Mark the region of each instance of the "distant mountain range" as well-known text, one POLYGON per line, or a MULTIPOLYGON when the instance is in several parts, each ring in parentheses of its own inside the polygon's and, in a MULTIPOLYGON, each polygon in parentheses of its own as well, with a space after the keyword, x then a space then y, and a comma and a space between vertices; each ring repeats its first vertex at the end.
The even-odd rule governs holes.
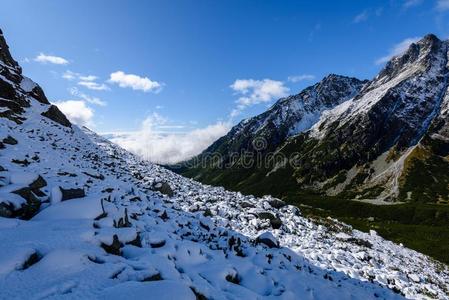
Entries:
POLYGON ((305 194, 316 194, 381 204, 403 201, 449 204, 449 127, 448 56, 449 42, 441 40, 430 34, 410 46, 405 53, 391 59, 375 78, 368 81, 336 75, 329 75, 316 84, 295 95, 280 99, 267 111, 257 116, 241 122, 197 157, 181 165, 177 172, 205 183, 224 186, 239 191, 260 195, 269 194, 281 197, 293 191, 305 194))

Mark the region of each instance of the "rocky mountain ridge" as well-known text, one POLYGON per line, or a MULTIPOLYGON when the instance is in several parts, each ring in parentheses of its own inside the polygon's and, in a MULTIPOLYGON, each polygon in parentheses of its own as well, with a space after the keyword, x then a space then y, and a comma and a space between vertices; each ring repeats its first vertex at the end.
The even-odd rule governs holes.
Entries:
MULTIPOLYGON (((287 131, 281 127, 265 125, 262 132, 241 129, 269 115, 274 119, 287 120, 297 115, 296 110, 290 110, 284 99, 279 100, 274 106, 283 108, 266 112, 234 127, 228 135, 220 139, 199 156, 178 170, 178 172, 206 183, 221 185, 236 190, 258 194, 268 193, 280 196, 288 192, 300 191, 360 200, 372 203, 383 204, 398 201, 413 201, 449 203, 449 175, 448 94, 448 41, 442 41, 433 35, 427 35, 418 42, 411 45, 405 53, 392 59, 375 78, 368 82, 351 79, 359 84, 345 97, 332 94, 333 88, 325 86, 334 101, 323 111, 320 106, 313 106, 319 113, 311 121, 306 114, 300 114, 296 124, 307 124, 293 135, 283 134, 287 131), (195 165, 194 161, 202 161, 205 156, 216 153, 225 163, 229 156, 229 151, 241 153, 246 151, 266 157, 267 153, 275 154, 273 159, 269 157, 263 167, 248 168, 242 165, 238 157, 224 167, 220 164, 195 165), (253 141, 262 137, 268 147, 255 150, 251 142, 240 143, 240 141, 253 141), (416 184, 418 174, 426 174, 423 182, 416 184)), ((307 106, 307 99, 299 97, 301 105, 307 106)), ((309 87, 298 95, 306 94, 315 87, 309 87)))

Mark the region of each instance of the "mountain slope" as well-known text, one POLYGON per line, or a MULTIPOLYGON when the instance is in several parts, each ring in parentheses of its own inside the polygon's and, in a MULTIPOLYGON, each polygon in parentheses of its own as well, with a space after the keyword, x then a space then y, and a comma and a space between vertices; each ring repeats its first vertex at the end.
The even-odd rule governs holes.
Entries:
MULTIPOLYGON (((428 35, 410 47, 405 53, 392 59, 374 79, 368 82, 350 99, 336 97, 336 106, 324 111, 318 121, 298 134, 272 142, 277 133, 283 131, 272 127, 269 134, 264 135, 264 143, 271 154, 261 166, 249 167, 238 162, 220 166, 215 163, 195 164, 196 160, 205 163, 204 154, 218 156, 226 161, 229 155, 228 149, 235 150, 227 145, 223 148, 214 146, 179 170, 180 173, 207 183, 222 185, 237 190, 258 194, 269 193, 273 195, 282 196, 293 191, 300 191, 356 199, 378 204, 383 204, 398 200, 449 203, 448 123, 448 42, 439 40, 435 35, 428 35), (416 182, 421 174, 427 174, 426 182, 416 182)), ((243 125, 239 124, 232 129, 230 135, 219 140, 216 144, 233 144, 222 140, 238 140, 235 135, 243 125)), ((261 114, 246 123, 254 123, 265 114, 261 114)), ((254 151, 247 143, 244 150, 254 151)), ((267 157, 264 149, 258 152, 267 157)), ((250 134, 251 138, 258 135, 250 134)))
POLYGON ((309 298, 318 299, 338 298, 399 299, 403 295, 413 298, 428 296, 441 299, 448 298, 449 269, 419 253, 384 240, 373 232, 365 234, 331 219, 319 225, 301 216, 299 210, 272 197, 256 198, 200 184, 142 160, 88 130, 72 125, 57 108, 49 104, 39 86, 21 75, 20 67, 11 59, 2 35, 0 35, 0 91, 2 115, 0 119, 0 216, 2 250, 0 254, 0 299, 50 298, 121 299, 125 297, 165 299, 253 299, 281 297, 287 299, 309 298))

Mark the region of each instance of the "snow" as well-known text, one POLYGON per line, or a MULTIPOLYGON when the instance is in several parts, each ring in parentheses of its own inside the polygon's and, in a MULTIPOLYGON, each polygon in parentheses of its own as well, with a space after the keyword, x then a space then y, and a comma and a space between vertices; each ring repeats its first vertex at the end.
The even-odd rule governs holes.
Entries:
POLYGON ((31 92, 37 85, 31 79, 27 77, 23 77, 22 81, 20 83, 20 87, 26 92, 31 92))

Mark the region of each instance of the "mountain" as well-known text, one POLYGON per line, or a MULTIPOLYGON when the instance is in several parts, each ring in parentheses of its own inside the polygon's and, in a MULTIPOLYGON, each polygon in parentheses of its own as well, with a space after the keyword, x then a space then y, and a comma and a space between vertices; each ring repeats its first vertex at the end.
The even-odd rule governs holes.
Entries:
MULTIPOLYGON (((140 159, 87 129, 71 124, 57 108, 50 104, 41 88, 22 74, 22 70, 12 58, 2 34, 0 34, 0 238, 0 299, 50 298, 117 299, 128 297, 135 299, 263 299, 267 298, 360 299, 394 299, 432 297, 447 300, 449 280, 449 268, 424 255, 383 239, 374 231, 363 233, 335 220, 305 218, 298 209, 272 197, 257 198, 215 187, 207 186, 140 159)), ((344 78, 345 82, 358 82, 344 78)))
POLYGON ((236 125, 229 134, 217 141, 202 154, 181 166, 177 172, 209 184, 222 185, 228 188, 258 195, 269 194, 282 197, 295 190, 307 194, 319 194, 382 204, 400 201, 449 203, 449 137, 448 50, 449 41, 442 41, 433 35, 427 35, 418 42, 411 45, 405 53, 392 59, 374 79, 366 82, 334 75, 327 76, 319 83, 306 89, 297 95, 281 99, 267 112, 236 125))

